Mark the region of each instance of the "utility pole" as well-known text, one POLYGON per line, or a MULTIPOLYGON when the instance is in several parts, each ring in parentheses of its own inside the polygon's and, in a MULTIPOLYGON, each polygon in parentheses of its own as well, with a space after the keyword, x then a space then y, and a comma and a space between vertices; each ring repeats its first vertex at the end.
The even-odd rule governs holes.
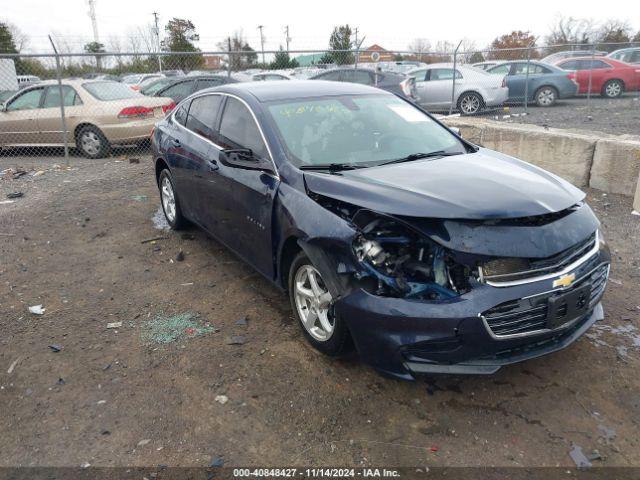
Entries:
POLYGON ((158 19, 159 21, 159 14, 156 12, 152 12, 153 17, 154 15, 155 31, 157 44, 158 54, 158 58, 157 56, 158 62, 159 71, 161 74, 162 70, 162 62, 160 52, 161 52, 161 48, 159 30, 158 19))
POLYGON ((92 26, 93 32, 94 42, 99 43, 99 38, 97 22, 96 15, 95 6, 96 0, 87 0, 88 2, 89 10, 88 14, 92 22, 92 26))
POLYGON ((358 33, 358 27, 355 27, 354 31, 355 33, 355 45, 356 49, 355 62, 355 68, 357 69, 359 61, 359 52, 358 33))
POLYGON ((289 53, 289 47, 291 39, 289 33, 289 25, 285 26, 285 32, 286 38, 285 36, 286 45, 286 49, 288 55, 289 53))
POLYGON ((263 30, 264 26, 263 25, 259 25, 258 28, 260 32, 261 49, 262 53, 262 60, 263 66, 265 63, 264 42, 263 30))
MULTIPOLYGON (((89 8, 88 14, 91 20, 93 32, 94 42, 96 45, 99 44, 99 38, 97 22, 96 16, 95 5, 96 0, 87 0, 89 8)), ((101 60, 100 56, 96 56, 96 66, 99 71, 101 68, 101 60)))

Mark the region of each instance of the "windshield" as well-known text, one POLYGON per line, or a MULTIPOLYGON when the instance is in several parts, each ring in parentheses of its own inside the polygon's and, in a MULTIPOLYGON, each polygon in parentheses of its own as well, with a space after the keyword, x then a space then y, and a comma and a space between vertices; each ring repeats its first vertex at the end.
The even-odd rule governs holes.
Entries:
POLYGON ((142 94, 151 96, 158 92, 162 88, 176 81, 174 78, 162 78, 160 79, 154 78, 149 80, 142 82, 141 86, 143 87, 140 91, 142 94))
POLYGON ((92 96, 99 100, 106 101, 120 100, 140 97, 139 93, 133 90, 124 84, 118 82, 106 81, 84 83, 83 86, 92 96))
POLYGON ((397 97, 389 95, 377 95, 355 96, 346 95, 333 97, 323 97, 271 104, 268 109, 287 148, 290 161, 297 166, 310 165, 329 165, 335 163, 343 163, 359 166, 371 166, 418 153, 427 153, 438 151, 449 153, 465 153, 465 147, 456 137, 421 111, 397 97))

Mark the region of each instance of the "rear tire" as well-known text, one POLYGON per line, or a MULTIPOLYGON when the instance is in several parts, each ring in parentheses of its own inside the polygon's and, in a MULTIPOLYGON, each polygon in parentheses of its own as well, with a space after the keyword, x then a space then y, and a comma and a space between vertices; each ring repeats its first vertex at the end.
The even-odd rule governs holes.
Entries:
POLYGON ((161 171, 158 180, 158 184, 160 192, 161 205, 166 219, 170 227, 174 230, 181 230, 188 224, 182 213, 178 197, 175 188, 175 184, 168 168, 161 171))
POLYGON ((601 95, 608 98, 617 98, 621 96, 624 91, 624 85, 621 80, 613 79, 615 80, 610 80, 605 83, 602 89, 601 95))
POLYGON ((86 157, 92 159, 97 159, 106 157, 110 151, 110 146, 109 142, 99 128, 91 125, 88 125, 81 128, 76 135, 76 145, 78 150, 86 157))
POLYGON ((539 88, 536 92, 534 97, 536 105, 540 107, 549 107, 555 104, 557 100, 558 96, 558 92, 554 87, 548 86, 544 86, 539 88))
POLYGON ((288 277, 288 291, 293 311, 307 341, 317 350, 329 356, 337 357, 342 356, 352 351, 353 346, 349 331, 344 320, 336 314, 332 304, 332 298, 320 274, 304 252, 299 252, 291 264, 288 277))
POLYGON ((481 95, 475 92, 464 92, 459 98, 457 104, 458 109, 462 115, 473 115, 477 113, 484 108, 484 101, 481 95))

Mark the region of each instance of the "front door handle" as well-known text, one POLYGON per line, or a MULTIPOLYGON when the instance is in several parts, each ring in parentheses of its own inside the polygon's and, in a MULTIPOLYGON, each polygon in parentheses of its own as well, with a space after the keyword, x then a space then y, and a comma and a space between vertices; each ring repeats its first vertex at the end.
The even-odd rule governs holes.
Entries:
POLYGON ((210 159, 209 162, 209 167, 211 171, 214 171, 219 169, 219 167, 218 162, 214 159, 210 159))
POLYGON ((172 139, 172 145, 176 147, 180 147, 181 146, 181 142, 177 139, 172 139))

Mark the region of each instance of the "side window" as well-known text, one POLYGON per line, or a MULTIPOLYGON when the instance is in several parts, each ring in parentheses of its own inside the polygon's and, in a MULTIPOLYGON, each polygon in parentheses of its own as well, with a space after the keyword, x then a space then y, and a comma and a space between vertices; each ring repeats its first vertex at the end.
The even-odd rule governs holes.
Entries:
POLYGON ((288 80, 288 78, 287 77, 275 74, 268 74, 266 75, 265 76, 265 80, 288 80))
POLYGON ((174 118, 176 122, 183 126, 185 126, 186 125, 187 115, 189 108, 190 102, 186 102, 180 106, 176 111, 174 115, 174 118))
MULTIPOLYGON (((45 93, 45 97, 43 103, 43 108, 47 108, 60 107, 60 90, 58 86, 51 86, 46 88, 45 93)), ((82 102, 74 89, 69 86, 63 86, 63 98, 64 106, 66 107, 83 104, 82 102)))
POLYGON ((195 98, 191 101, 186 123, 186 128, 208 139, 217 143, 215 136, 215 122, 223 99, 221 95, 207 95, 195 98))
POLYGON ((427 70, 419 70, 410 74, 415 80, 417 82, 423 82, 426 80, 426 76, 427 70))
MULTIPOLYGON (((430 78, 431 81, 438 80, 453 80, 453 69, 445 68, 437 68, 435 69, 431 69, 431 73, 430 78)), ((462 77, 460 73, 456 70, 456 78, 461 79, 462 77)))
POLYGON ((340 81, 341 79, 341 71, 332 71, 320 75, 317 79, 322 80, 336 81, 340 81))
POLYGON ((264 158, 268 158, 268 153, 255 121, 246 106, 238 100, 232 97, 228 97, 223 113, 220 128, 221 143, 224 148, 247 148, 252 150, 255 155, 264 158))
POLYGON ((523 62, 521 63, 516 63, 514 69, 514 75, 527 75, 527 65, 528 67, 528 72, 531 76, 531 74, 539 74, 546 73, 544 68, 539 65, 535 64, 528 64, 523 62))
POLYGON ((195 83, 194 81, 184 81, 171 86, 167 88, 159 93, 160 96, 167 96, 173 98, 184 98, 190 94, 195 83))
POLYGON ((7 111, 13 111, 34 109, 39 108, 40 102, 43 92, 43 88, 37 88, 39 89, 30 90, 19 96, 12 101, 7 107, 7 111))
POLYGON ((606 62, 599 60, 594 60, 592 63, 594 69, 612 68, 611 65, 607 64, 606 62))
POLYGON ((501 64, 490 69, 489 68, 488 73, 493 74, 504 75, 508 75, 510 71, 511 65, 512 64, 501 64))
POLYGON ((630 63, 640 63, 640 49, 633 51, 629 58, 626 61, 630 63))
POLYGON ((219 79, 199 79, 196 86, 196 91, 221 85, 223 81, 219 79))
POLYGON ((579 69, 579 65, 578 61, 574 60, 570 60, 570 61, 563 62, 559 64, 559 67, 565 70, 577 70, 579 69))
POLYGON ((361 84, 368 85, 373 85, 374 82, 371 74, 368 72, 360 70, 348 70, 343 72, 344 76, 344 81, 348 82, 361 84))

